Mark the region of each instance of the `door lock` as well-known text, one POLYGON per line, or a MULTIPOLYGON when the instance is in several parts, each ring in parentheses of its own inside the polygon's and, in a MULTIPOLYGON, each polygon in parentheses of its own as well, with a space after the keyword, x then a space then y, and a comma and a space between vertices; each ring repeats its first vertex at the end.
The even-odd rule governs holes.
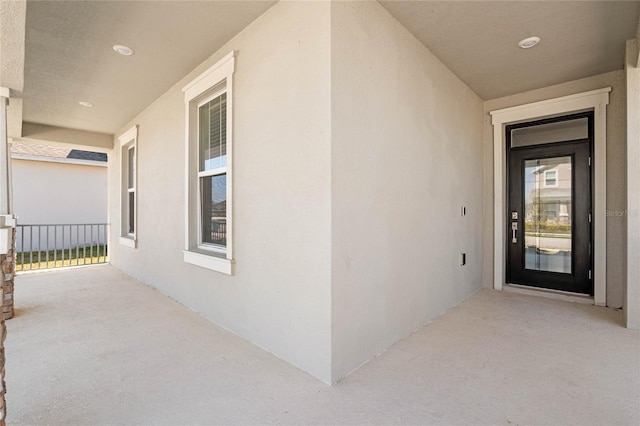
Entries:
POLYGON ((517 241, 516 232, 518 228, 518 224, 517 221, 513 221, 511 225, 512 235, 512 243, 517 243, 517 241))

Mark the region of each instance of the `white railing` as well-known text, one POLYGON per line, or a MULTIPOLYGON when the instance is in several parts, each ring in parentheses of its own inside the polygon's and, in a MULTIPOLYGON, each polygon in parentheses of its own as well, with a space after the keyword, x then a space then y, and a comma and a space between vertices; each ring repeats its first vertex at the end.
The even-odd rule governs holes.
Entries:
POLYGON ((26 224, 17 226, 16 245, 16 272, 24 271, 106 263, 108 262, 108 250, 107 246, 108 234, 108 224, 36 224, 32 225, 26 224))

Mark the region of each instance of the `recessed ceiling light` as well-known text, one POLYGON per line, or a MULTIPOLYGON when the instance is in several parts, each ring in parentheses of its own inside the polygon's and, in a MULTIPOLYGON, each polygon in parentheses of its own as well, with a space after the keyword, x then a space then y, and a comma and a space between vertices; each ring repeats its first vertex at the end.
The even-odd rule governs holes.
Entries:
POLYGON ((113 50, 119 54, 125 56, 130 56, 134 54, 134 53, 133 49, 123 45, 113 45, 113 50))
POLYGON ((526 49, 536 46, 540 41, 541 40, 540 38, 536 36, 532 36, 524 39, 519 42, 518 44, 521 48, 526 49))
POLYGON ((93 103, 85 101, 81 101, 78 103, 82 106, 89 108, 94 106, 93 103))

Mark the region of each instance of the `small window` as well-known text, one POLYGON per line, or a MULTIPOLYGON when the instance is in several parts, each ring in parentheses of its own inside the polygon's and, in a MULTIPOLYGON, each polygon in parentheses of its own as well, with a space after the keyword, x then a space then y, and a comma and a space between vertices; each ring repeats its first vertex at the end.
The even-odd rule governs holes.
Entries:
POLYGON ((187 119, 186 155, 188 164, 186 174, 186 189, 188 196, 186 208, 186 232, 184 258, 185 262, 231 275, 231 266, 233 261, 232 248, 232 206, 230 201, 232 193, 232 163, 231 159, 232 147, 231 131, 232 127, 232 76, 234 68, 234 56, 232 52, 184 88, 187 119))
POLYGON ((557 170, 548 170, 544 172, 544 186, 547 187, 557 187, 558 183, 557 170))
POLYGON ((135 126, 123 134, 119 139, 121 147, 121 180, 122 184, 121 193, 121 222, 120 243, 130 247, 135 248, 137 244, 137 176, 136 172, 137 166, 137 157, 136 152, 137 146, 137 126, 135 126))

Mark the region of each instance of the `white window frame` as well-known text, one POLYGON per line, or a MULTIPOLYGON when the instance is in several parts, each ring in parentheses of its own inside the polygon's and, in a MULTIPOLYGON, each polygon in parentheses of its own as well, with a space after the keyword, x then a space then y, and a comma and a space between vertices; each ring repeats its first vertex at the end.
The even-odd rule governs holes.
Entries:
POLYGON ((233 103, 233 76, 236 52, 232 51, 214 65, 208 69, 183 88, 185 107, 185 232, 184 262, 232 276, 234 263, 233 252, 233 200, 232 195, 233 137, 232 133, 233 103), (199 172, 199 148, 198 115, 199 107, 226 92, 226 167, 199 172), (216 175, 226 173, 226 248, 202 243, 200 196, 200 177, 216 175))
POLYGON ((552 188, 557 188, 558 186, 558 171, 557 169, 555 170, 548 170, 544 171, 543 182, 543 187, 552 188), (547 181, 547 175, 552 173, 556 174, 555 175, 553 184, 548 184, 547 181))
POLYGON ((138 149, 137 144, 138 130, 138 126, 135 125, 119 137, 121 160, 121 172, 120 176, 121 184, 121 214, 119 243, 130 248, 137 248, 138 220, 137 222, 138 212, 138 206, 137 202, 138 196, 137 173, 138 149), (129 220, 129 195, 132 191, 134 195, 134 232, 130 233, 128 228, 129 220), (129 155, 132 148, 134 149, 133 174, 133 188, 129 188, 129 155))

